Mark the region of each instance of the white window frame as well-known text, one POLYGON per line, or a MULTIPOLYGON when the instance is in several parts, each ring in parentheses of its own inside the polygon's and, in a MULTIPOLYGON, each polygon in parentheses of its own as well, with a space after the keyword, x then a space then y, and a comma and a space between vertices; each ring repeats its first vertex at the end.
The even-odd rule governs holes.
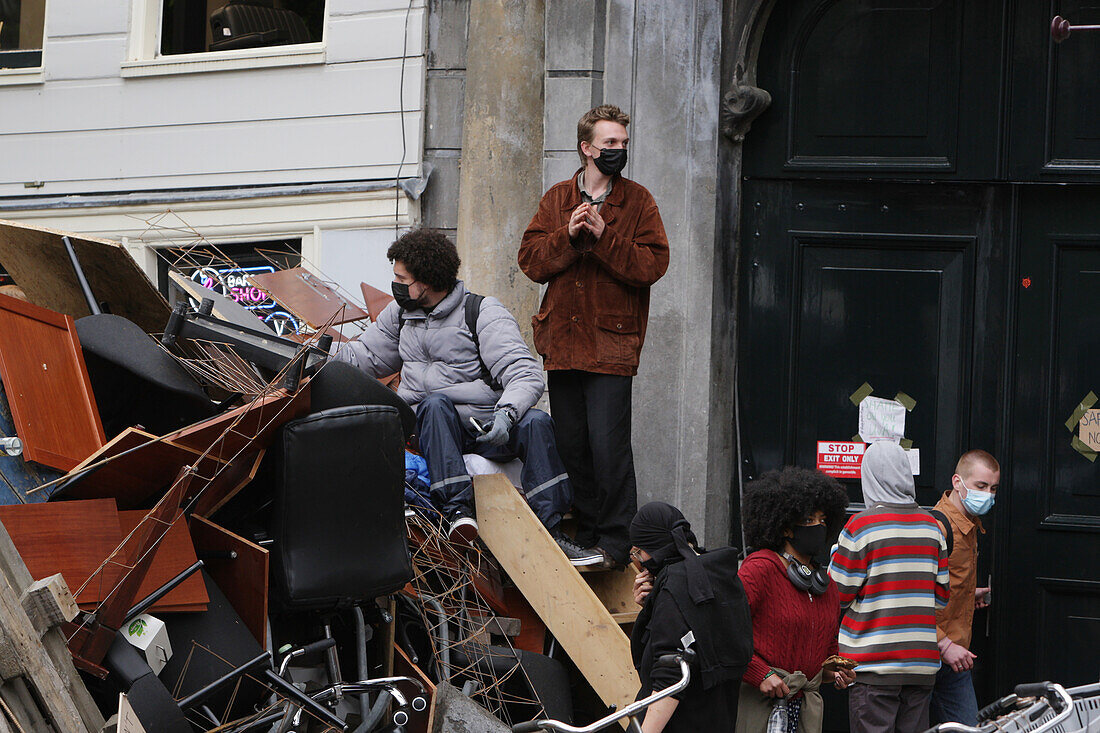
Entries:
POLYGON ((44 83, 45 79, 46 41, 49 16, 47 11, 50 0, 46 0, 45 4, 41 45, 40 51, 41 57, 39 66, 14 69, 0 69, 0 86, 39 84, 44 83))
POLYGON ((241 69, 324 64, 326 58, 324 34, 327 34, 329 5, 330 0, 325 0, 325 16, 322 42, 187 54, 163 55, 159 54, 163 0, 132 0, 131 23, 126 60, 121 63, 121 75, 125 78, 170 75, 241 69))

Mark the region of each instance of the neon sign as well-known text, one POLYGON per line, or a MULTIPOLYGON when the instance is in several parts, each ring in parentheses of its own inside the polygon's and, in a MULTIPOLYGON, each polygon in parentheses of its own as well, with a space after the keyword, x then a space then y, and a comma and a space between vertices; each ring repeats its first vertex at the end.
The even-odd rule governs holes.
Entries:
MULTIPOLYGON (((202 286, 232 299, 251 312, 281 336, 291 333, 300 333, 302 328, 301 322, 272 299, 263 291, 250 283, 249 278, 250 274, 267 274, 277 271, 272 265, 226 268, 200 267, 191 274, 191 279, 202 286)), ((199 304, 192 299, 193 308, 199 304)))

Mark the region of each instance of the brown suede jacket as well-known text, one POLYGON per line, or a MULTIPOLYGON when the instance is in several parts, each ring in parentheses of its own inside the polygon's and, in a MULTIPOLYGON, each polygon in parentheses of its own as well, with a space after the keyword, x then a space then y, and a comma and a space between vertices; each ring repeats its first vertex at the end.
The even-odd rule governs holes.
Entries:
POLYGON ((599 240, 585 230, 571 243, 567 232, 570 215, 583 202, 575 177, 554 185, 545 194, 523 237, 518 256, 519 267, 535 282, 549 284, 539 311, 533 318, 534 342, 547 370, 573 369, 599 373, 631 376, 636 374, 647 325, 650 286, 666 273, 669 262, 668 243, 658 208, 651 194, 641 185, 621 177, 614 178, 611 191, 599 212, 607 225, 599 240))

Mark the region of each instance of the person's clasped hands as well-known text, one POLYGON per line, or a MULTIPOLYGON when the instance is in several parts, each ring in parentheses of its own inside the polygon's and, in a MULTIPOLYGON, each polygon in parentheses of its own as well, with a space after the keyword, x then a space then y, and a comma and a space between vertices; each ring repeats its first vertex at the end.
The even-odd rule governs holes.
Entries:
POLYGON ((575 239, 580 233, 582 229, 591 232, 596 239, 600 238, 604 231, 605 223, 596 206, 588 203, 581 203, 572 213, 568 225, 568 234, 570 239, 575 239))

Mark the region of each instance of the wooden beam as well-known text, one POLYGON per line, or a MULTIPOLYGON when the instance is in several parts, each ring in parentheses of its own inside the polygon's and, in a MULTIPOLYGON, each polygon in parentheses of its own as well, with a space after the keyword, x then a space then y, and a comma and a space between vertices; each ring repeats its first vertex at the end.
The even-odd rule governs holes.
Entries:
POLYGON ((512 580, 605 704, 621 707, 633 702, 639 689, 639 681, 632 662, 629 639, 596 594, 575 569, 516 489, 503 474, 473 476, 480 536, 512 580))
POLYGON ((101 730, 103 718, 76 671, 61 634, 57 628, 50 630, 41 639, 20 604, 21 593, 32 584, 32 579, 5 528, 0 524, 0 628, 12 644, 25 676, 32 682, 39 698, 59 730, 101 730))

